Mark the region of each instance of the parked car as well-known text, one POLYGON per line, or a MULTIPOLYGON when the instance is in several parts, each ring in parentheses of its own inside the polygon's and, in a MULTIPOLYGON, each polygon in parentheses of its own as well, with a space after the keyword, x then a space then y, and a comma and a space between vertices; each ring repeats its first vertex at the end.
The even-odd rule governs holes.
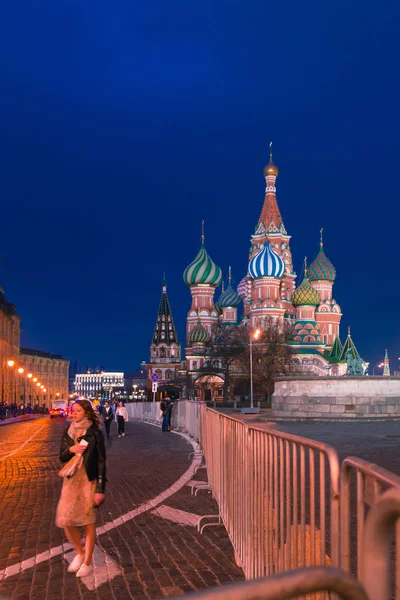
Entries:
POLYGON ((64 418, 66 415, 66 413, 64 409, 60 408, 54 408, 50 409, 50 418, 58 417, 60 418, 64 418))

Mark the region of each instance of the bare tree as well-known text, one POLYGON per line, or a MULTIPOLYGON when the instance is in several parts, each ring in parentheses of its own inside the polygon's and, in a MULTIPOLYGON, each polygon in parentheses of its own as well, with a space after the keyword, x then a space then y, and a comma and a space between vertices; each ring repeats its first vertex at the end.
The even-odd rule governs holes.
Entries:
MULTIPOLYGON (((281 321, 270 318, 264 321, 261 328, 261 332, 257 341, 253 341, 253 381, 255 392, 270 401, 274 388, 274 378, 289 374, 293 368, 292 359, 289 342, 291 338, 291 326, 281 321)), ((249 353, 247 353, 242 364, 242 370, 248 377, 250 376, 249 353)))
POLYGON ((247 327, 243 325, 236 326, 232 325, 223 326, 219 325, 214 329, 211 343, 205 364, 202 369, 199 369, 199 374, 212 376, 215 375, 220 377, 224 380, 223 391, 223 402, 229 401, 229 388, 235 380, 241 373, 241 362, 248 349, 249 340, 247 327))

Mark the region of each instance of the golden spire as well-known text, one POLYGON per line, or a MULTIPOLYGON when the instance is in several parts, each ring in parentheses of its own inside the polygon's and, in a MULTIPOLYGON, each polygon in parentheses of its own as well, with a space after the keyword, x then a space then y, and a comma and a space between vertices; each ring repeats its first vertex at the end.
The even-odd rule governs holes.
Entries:
POLYGON ((305 255, 304 260, 304 277, 307 277, 308 279, 307 261, 307 258, 305 255))
POLYGON ((264 176, 266 176, 271 175, 276 177, 278 175, 279 171, 275 164, 273 163, 272 156, 272 140, 269 145, 270 151, 270 159, 269 163, 264 169, 264 176))
POLYGON ((320 247, 322 251, 323 245, 323 228, 321 228, 320 231, 320 247))
POLYGON ((203 245, 205 240, 204 229, 204 220, 202 220, 202 235, 201 240, 203 245))

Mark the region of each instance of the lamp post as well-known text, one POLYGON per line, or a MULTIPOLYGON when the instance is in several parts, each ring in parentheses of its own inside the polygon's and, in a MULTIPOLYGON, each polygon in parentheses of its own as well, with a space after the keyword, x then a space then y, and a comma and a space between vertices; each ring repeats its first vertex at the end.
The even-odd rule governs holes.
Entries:
POLYGON ((376 367, 381 368, 385 365, 382 363, 379 364, 373 367, 373 376, 375 376, 375 369, 376 367))
POLYGON ((250 409, 242 408, 241 410, 242 414, 258 412, 258 409, 254 408, 253 380, 253 339, 257 341, 262 330, 257 329, 253 332, 250 331, 250 337, 249 335, 250 341, 249 345, 250 361, 250 409))

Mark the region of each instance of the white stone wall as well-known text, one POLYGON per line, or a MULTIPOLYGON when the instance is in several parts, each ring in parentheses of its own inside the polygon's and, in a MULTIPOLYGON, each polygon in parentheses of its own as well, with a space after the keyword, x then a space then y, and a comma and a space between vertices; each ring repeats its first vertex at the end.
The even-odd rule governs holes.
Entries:
POLYGON ((400 378, 394 377, 334 377, 300 377, 295 379, 289 378, 276 381, 272 402, 273 416, 284 418, 380 418, 400 417, 400 378))

